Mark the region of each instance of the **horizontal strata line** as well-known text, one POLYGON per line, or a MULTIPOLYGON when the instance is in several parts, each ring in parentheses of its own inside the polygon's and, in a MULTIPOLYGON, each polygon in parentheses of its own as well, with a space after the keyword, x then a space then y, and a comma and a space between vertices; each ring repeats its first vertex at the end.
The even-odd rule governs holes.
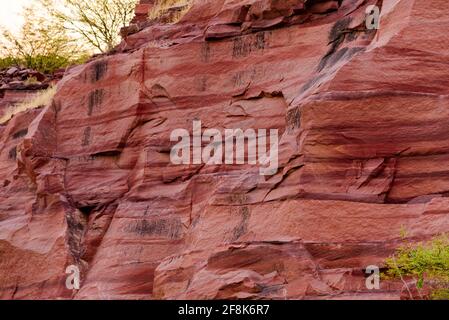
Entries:
MULTIPOLYGON (((329 193, 322 196, 312 197, 316 194, 308 193, 304 193, 299 195, 293 195, 282 198, 275 198, 271 200, 260 202, 244 204, 213 204, 213 206, 222 207, 230 206, 228 207, 252 206, 290 201, 309 201, 332 202, 344 202, 356 205, 357 204, 393 206, 394 205, 400 206, 415 205, 423 205, 429 203, 433 198, 426 202, 422 202, 410 204, 410 201, 419 197, 427 196, 432 194, 419 195, 414 197, 394 200, 390 199, 376 201, 367 199, 365 198, 370 197, 382 196, 381 195, 375 194, 360 195, 360 199, 354 199, 358 194, 333 194, 329 193), (365 199, 362 198, 364 195, 365 199)), ((423 216, 425 212, 414 215, 404 215, 396 216, 394 217, 407 218, 417 218, 423 216)), ((383 219, 394 218, 392 217, 383 217, 373 218, 371 219, 383 219)))
MULTIPOLYGON (((201 107, 205 99, 211 104, 215 104, 217 105, 216 109, 219 109, 218 104, 230 100, 232 96, 230 92, 227 96, 216 94, 205 95, 185 96, 172 98, 172 100, 182 102, 178 104, 172 103, 166 103, 168 107, 162 107, 155 109, 146 108, 146 110, 138 110, 143 105, 158 105, 158 102, 153 102, 148 98, 148 102, 140 101, 131 105, 125 109, 106 113, 99 113, 96 115, 87 116, 80 118, 65 119, 60 121, 56 121, 58 128, 64 129, 82 126, 78 121, 85 121, 85 125, 97 125, 132 117, 147 115, 157 115, 164 116, 164 112, 185 110, 215 109, 209 106, 201 107), (180 105, 186 105, 186 101, 194 100, 184 108, 180 108, 180 105), (192 108, 191 105, 198 106, 192 108)), ((61 111, 57 114, 65 112, 61 111)))
MULTIPOLYGON (((417 158, 419 157, 426 158, 434 156, 438 156, 449 155, 449 151, 436 152, 432 153, 422 154, 416 154, 404 155, 401 153, 409 151, 407 150, 409 149, 389 155, 379 155, 376 157, 371 157, 373 156, 363 158, 357 157, 352 157, 348 156, 347 158, 337 157, 333 158, 329 157, 322 157, 310 156, 304 155, 304 165, 307 165, 307 163, 331 163, 333 162, 338 163, 342 163, 352 161, 364 161, 376 159, 389 159, 393 158, 397 159, 404 158, 417 158)), ((428 160, 427 158, 422 160, 428 160)), ((449 145, 448 148, 449 150, 449 145)))
MULTIPOLYGON (((441 115, 437 118, 424 120, 414 120, 410 119, 406 120, 402 119, 376 119, 373 124, 373 119, 363 121, 361 118, 357 119, 357 124, 341 121, 340 124, 329 124, 319 125, 311 121, 307 121, 313 124, 305 124, 301 129, 309 131, 326 130, 333 131, 334 134, 343 135, 348 135, 356 133, 373 133, 378 136, 383 136, 386 134, 378 131, 381 128, 392 129, 398 128, 405 129, 409 128, 414 129, 419 129, 421 132, 428 129, 424 127, 429 127, 436 128, 444 132, 449 130, 448 126, 449 120, 446 115, 441 115), (337 130, 349 130, 352 132, 340 132, 337 130)), ((390 135, 400 137, 405 134, 402 132, 389 132, 390 135)), ((348 137, 345 139, 354 139, 361 140, 366 137, 358 138, 360 137, 348 137)), ((421 136, 415 133, 415 136, 421 136)))
MULTIPOLYGON (((185 233, 177 238, 170 238, 169 236, 163 237, 165 236, 160 236, 156 239, 145 239, 145 237, 151 237, 151 235, 145 236, 136 235, 136 238, 132 238, 122 239, 120 238, 103 240, 101 245, 103 248, 107 248, 111 246, 113 247, 121 245, 136 245, 138 246, 143 244, 162 245, 183 245, 185 242, 185 233)), ((152 236, 155 237, 157 236, 152 236)))
MULTIPOLYGON (((356 181, 362 181, 362 177, 356 180, 355 173, 356 172, 355 168, 350 167, 340 170, 330 170, 326 172, 319 173, 313 172, 318 170, 312 170, 309 172, 307 172, 307 168, 303 171, 302 175, 302 179, 307 181, 303 185, 313 185, 320 184, 324 180, 328 186, 332 182, 340 181, 343 179, 347 178, 348 171, 354 171, 354 183, 354 185, 356 181)), ((442 171, 432 171, 430 170, 426 171, 424 170, 420 172, 417 168, 415 173, 401 173, 400 171, 396 171, 394 176, 395 180, 399 179, 426 178, 447 178, 449 175, 449 169, 442 171)), ((392 172, 391 174, 383 176, 381 175, 377 178, 387 179, 393 176, 392 172)), ((366 182, 376 180, 376 177, 369 179, 366 176, 366 182)), ((346 194, 348 193, 342 192, 333 192, 339 194, 346 194)), ((286 185, 292 186, 297 184, 292 182, 292 183, 286 185)), ((349 188, 352 185, 348 185, 349 188)), ((449 189, 445 191, 446 193, 449 189)))
MULTIPOLYGON (((342 136, 347 140, 351 139, 363 142, 367 140, 379 140, 379 136, 383 137, 387 133, 378 131, 381 129, 417 129, 420 131, 425 131, 429 127, 433 128, 436 126, 446 126, 443 128, 439 128, 439 132, 434 133, 433 136, 449 132, 447 128, 449 125, 449 119, 441 115, 439 118, 422 121, 410 121, 410 122, 386 119, 377 119, 374 126, 373 124, 373 120, 364 122, 359 118, 355 121, 358 121, 357 125, 345 123, 335 125, 331 124, 322 125, 314 124, 303 128, 304 131, 328 131, 332 131, 333 135, 342 136), (371 136, 357 137, 350 137, 350 133, 369 133, 371 136), (339 129, 342 132, 338 132, 339 129)), ((390 132, 390 135, 396 139, 401 138, 401 141, 405 139, 403 132, 390 132)), ((412 135, 412 138, 421 136, 427 132, 417 132, 412 135)), ((407 139, 413 141, 420 141, 415 139, 415 140, 407 139)))
MULTIPOLYGON (((343 297, 355 295, 357 296, 368 295, 375 296, 385 294, 392 294, 396 295, 402 293, 402 289, 382 290, 371 291, 367 289, 358 291, 357 290, 335 289, 334 289, 336 293, 335 294, 329 293, 325 293, 321 294, 317 293, 313 294, 308 294, 304 295, 304 299, 307 300, 311 300, 315 298, 319 298, 321 299, 324 297, 343 297)), ((325 269, 328 270, 334 270, 332 269, 325 269)), ((401 280, 396 280, 399 281, 401 280)))
MULTIPOLYGON (((397 239, 390 239, 379 241, 357 241, 353 240, 343 241, 325 241, 323 242, 302 240, 298 238, 299 239, 283 240, 266 240, 244 241, 238 241, 230 243, 223 243, 219 246, 223 246, 248 245, 261 245, 265 244, 272 245, 280 245, 278 246, 295 244, 300 245, 359 245, 363 245, 370 246, 375 245, 394 244, 403 241, 403 239, 398 237, 397 239)), ((415 237, 408 237, 408 239, 412 239, 415 237)), ((197 250, 200 252, 206 250, 197 250)))
POLYGON ((310 96, 310 100, 304 102, 309 102, 322 97, 326 98, 331 97, 329 100, 348 100, 364 98, 374 97, 381 96, 379 97, 388 96, 409 97, 410 95, 415 96, 431 97, 440 98, 449 98, 449 94, 442 94, 427 92, 406 91, 396 90, 359 90, 357 91, 333 91, 319 92, 314 94, 310 96))
MULTIPOLYGON (((397 238, 383 240, 375 241, 356 241, 352 240, 344 241, 331 241, 327 242, 307 241, 303 241, 302 244, 307 245, 344 245, 353 245, 370 246, 375 245, 394 244, 400 242, 402 243, 403 240, 404 239, 398 236, 397 238)), ((405 239, 413 239, 417 237, 415 237, 408 237, 405 239)), ((421 238, 425 238, 427 237, 423 237, 421 238)))
MULTIPOLYGON (((438 53, 431 51, 424 50, 412 48, 394 46, 389 44, 383 48, 389 54, 393 54, 398 55, 397 61, 404 61, 404 52, 407 52, 407 56, 415 58, 418 57, 420 58, 420 61, 440 63, 445 65, 449 65, 449 60, 443 58, 448 58, 448 54, 442 53, 438 53), (443 59, 441 60, 432 60, 428 57, 438 57, 443 59)), ((392 58, 387 60, 393 60, 392 58)))
MULTIPOLYGON (((307 194, 303 195, 291 195, 291 196, 279 199, 279 198, 261 202, 248 203, 236 204, 211 204, 210 207, 232 207, 253 206, 257 206, 266 205, 272 203, 281 203, 289 201, 310 202, 316 201, 325 202, 343 202, 353 204, 361 204, 382 206, 393 206, 391 205, 403 206, 410 205, 406 202, 402 203, 377 202, 360 199, 356 202, 355 199, 333 198, 331 194, 326 198, 322 197, 312 198, 306 198, 307 194)), ((391 216, 371 217, 372 220, 381 219, 409 218, 418 218, 422 216, 422 213, 418 213, 413 215, 399 215, 391 216)), ((358 218, 354 215, 346 218, 358 218)), ((421 205, 424 203, 417 203, 416 205, 421 205)), ((348 197, 352 195, 349 193, 348 197)), ((360 217, 367 217, 361 215, 360 217)), ((336 218, 333 215, 332 218, 336 218)))

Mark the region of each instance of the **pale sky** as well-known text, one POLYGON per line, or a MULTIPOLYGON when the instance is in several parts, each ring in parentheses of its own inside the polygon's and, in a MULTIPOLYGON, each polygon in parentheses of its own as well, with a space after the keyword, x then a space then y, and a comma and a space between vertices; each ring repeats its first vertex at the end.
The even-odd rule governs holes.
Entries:
POLYGON ((7 28, 7 29, 16 32, 18 31, 23 23, 23 20, 21 16, 21 10, 23 6, 31 4, 35 0, 0 0, 0 25, 7 28))

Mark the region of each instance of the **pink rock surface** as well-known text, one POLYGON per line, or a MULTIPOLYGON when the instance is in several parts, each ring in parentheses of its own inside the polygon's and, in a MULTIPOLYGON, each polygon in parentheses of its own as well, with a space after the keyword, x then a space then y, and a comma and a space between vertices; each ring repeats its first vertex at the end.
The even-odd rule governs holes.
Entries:
POLYGON ((49 298, 98 299, 212 299, 227 298, 300 299, 400 299, 403 284, 383 281, 380 290, 367 290, 364 269, 371 264, 380 266, 401 242, 401 230, 407 230, 407 240, 419 241, 449 230, 449 168, 448 164, 449 132, 447 61, 447 34, 449 3, 444 0, 323 1, 227 0, 194 1, 192 9, 176 24, 155 24, 125 38, 116 54, 105 56, 70 70, 58 85, 58 91, 51 106, 16 116, 0 130, 0 299, 49 298), (201 120, 204 128, 253 128, 280 129, 279 170, 275 176, 260 176, 257 165, 175 165, 170 163, 170 133, 177 128, 192 130, 192 120, 201 120), (381 6, 381 29, 370 31, 365 28, 365 8, 372 3, 381 6), (65 267, 74 264, 81 268, 81 290, 65 289, 65 267))

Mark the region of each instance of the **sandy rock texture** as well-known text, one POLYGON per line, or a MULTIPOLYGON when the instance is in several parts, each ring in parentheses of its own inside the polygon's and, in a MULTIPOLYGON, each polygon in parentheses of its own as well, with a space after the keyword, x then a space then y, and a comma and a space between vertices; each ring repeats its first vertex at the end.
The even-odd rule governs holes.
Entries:
POLYGON ((338 1, 270 0, 194 0, 191 10, 176 24, 151 23, 128 35, 114 53, 69 70, 60 82, 52 105, 14 117, 8 124, 0 127, 0 298, 135 299, 398 299, 404 295, 401 283, 382 282, 380 290, 368 290, 365 285, 365 267, 379 265, 401 242, 404 229, 408 240, 419 241, 449 230, 449 99, 448 52, 449 3, 445 0, 342 0, 338 1), (255 165, 175 165, 170 162, 170 133, 179 127, 192 131, 192 121, 201 120, 204 128, 279 129, 279 170, 274 176, 261 176, 255 165), (381 8, 380 30, 366 30, 365 7, 375 4, 381 8), (82 278, 80 290, 66 290, 66 266, 78 265, 82 278))

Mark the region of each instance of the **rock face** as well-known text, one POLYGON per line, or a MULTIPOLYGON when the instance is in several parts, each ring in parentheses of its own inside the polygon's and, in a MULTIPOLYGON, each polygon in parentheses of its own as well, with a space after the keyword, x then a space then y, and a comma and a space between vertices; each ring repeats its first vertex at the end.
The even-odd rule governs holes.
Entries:
POLYGON ((154 5, 155 0, 141 0, 137 5, 135 11, 135 15, 131 23, 139 23, 146 22, 148 19, 148 14, 154 5))
POLYGON ((447 35, 449 4, 446 0, 345 0, 341 1, 197 0, 178 24, 155 24, 127 37, 115 53, 70 70, 61 81, 52 105, 14 117, 0 132, 0 297, 4 299, 42 298, 105 299, 213 299, 224 298, 305 299, 398 299, 405 295, 401 283, 381 282, 380 290, 367 290, 364 270, 370 265, 382 266, 382 262, 401 242, 404 229, 408 240, 419 241, 449 230, 449 91, 447 35), (273 176, 260 176, 257 165, 175 165, 170 162, 171 132, 179 127, 192 131, 192 120, 201 120, 204 128, 254 128, 279 129, 279 171, 273 176), (381 8, 380 30, 366 30, 365 9, 373 3, 381 8), (72 291, 66 288, 66 266, 75 265, 81 270, 81 289, 72 291))

